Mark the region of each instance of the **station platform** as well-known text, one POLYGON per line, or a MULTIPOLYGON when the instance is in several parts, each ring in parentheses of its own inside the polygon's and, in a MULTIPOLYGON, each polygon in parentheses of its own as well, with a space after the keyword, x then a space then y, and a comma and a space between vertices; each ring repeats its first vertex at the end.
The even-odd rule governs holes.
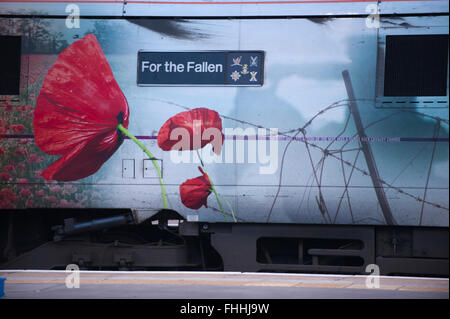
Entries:
MULTIPOLYGON (((354 299, 449 299, 449 278, 393 277, 379 276, 379 288, 371 288, 374 282, 367 286, 367 276, 345 275, 298 274, 217 272, 129 272, 79 271, 79 288, 68 288, 66 284, 67 276, 77 274, 64 271, 0 270, 0 277, 6 278, 4 299, 129 299, 227 299, 354 299)), ((75 286, 75 281, 68 280, 70 286, 75 286)))

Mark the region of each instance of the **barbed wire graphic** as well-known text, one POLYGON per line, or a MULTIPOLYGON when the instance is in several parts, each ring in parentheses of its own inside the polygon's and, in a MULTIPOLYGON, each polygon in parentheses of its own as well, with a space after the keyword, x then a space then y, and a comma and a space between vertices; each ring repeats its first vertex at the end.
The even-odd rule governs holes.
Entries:
MULTIPOLYGON (((323 108, 307 121, 303 126, 285 131, 276 132, 262 125, 220 114, 222 118, 253 127, 267 130, 274 137, 283 136, 287 142, 282 152, 277 188, 273 200, 266 218, 266 223, 270 221, 282 187, 283 171, 287 152, 293 142, 303 143, 306 149, 306 153, 312 172, 307 181, 306 188, 299 203, 298 210, 302 207, 306 196, 306 192, 309 191, 308 199, 314 186, 317 190, 315 201, 325 223, 334 224, 342 210, 343 202, 347 203, 352 224, 369 219, 385 224, 380 219, 369 217, 362 219, 355 219, 349 192, 350 183, 356 172, 368 177, 374 178, 367 169, 358 167, 357 163, 362 151, 362 139, 358 138, 358 133, 354 134, 339 147, 333 148, 335 144, 348 130, 351 120, 354 115, 350 108, 350 102, 374 102, 369 99, 342 99, 323 108), (339 133, 324 147, 310 141, 307 135, 307 129, 313 122, 329 111, 338 108, 347 108, 348 112, 343 126, 339 133), (339 197, 336 211, 332 213, 328 209, 323 190, 322 182, 324 175, 324 169, 325 161, 330 158, 336 160, 340 163, 343 183, 343 189, 339 197), (312 154, 313 149, 322 153, 319 160, 314 161, 312 154), (343 154, 354 152, 352 161, 345 159, 343 154), (357 147, 345 148, 353 141, 359 142, 357 147), (350 172, 346 175, 345 167, 349 168, 350 172)), ((392 118, 407 113, 413 114, 436 122, 433 137, 433 148, 427 171, 427 175, 423 195, 419 196, 407 191, 400 187, 393 185, 397 180, 424 150, 426 146, 422 148, 390 182, 377 175, 376 179, 386 192, 393 191, 421 203, 419 225, 422 224, 425 204, 448 212, 449 208, 441 204, 433 202, 427 199, 431 171, 435 158, 440 129, 443 124, 449 125, 449 120, 408 109, 401 109, 365 125, 363 129, 367 129, 392 118)), ((151 100, 171 105, 187 110, 192 110, 193 108, 165 100, 151 98, 151 100)))

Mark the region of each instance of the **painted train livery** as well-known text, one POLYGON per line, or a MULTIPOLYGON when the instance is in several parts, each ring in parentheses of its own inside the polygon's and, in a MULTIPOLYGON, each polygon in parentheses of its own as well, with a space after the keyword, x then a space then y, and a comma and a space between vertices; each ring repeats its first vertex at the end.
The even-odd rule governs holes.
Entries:
POLYGON ((74 263, 85 269, 157 269, 365 273, 367 265, 376 264, 383 274, 448 276, 449 176, 448 1, 366 0, 313 1, 223 0, 191 1, 183 0, 143 1, 1 1, 0 13, 0 269, 62 269, 74 263))

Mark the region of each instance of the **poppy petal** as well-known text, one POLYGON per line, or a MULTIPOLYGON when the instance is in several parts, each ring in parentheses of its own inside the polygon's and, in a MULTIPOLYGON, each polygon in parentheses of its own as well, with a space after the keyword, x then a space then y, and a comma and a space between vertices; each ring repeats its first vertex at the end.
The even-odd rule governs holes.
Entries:
POLYGON ((110 139, 115 139, 115 136, 107 135, 105 136, 98 136, 91 140, 82 142, 76 145, 71 151, 67 153, 43 171, 41 175, 48 180, 69 181, 73 181, 87 177, 97 172, 106 161, 111 157, 121 144, 124 138, 120 138, 120 141, 112 143, 111 144, 110 139))
POLYGON ((213 150, 216 154, 220 154, 223 142, 222 123, 220 116, 216 111, 205 108, 197 108, 187 111, 181 112, 170 118, 164 123, 159 132, 157 137, 158 145, 163 151, 178 150, 194 150, 205 147, 210 142, 213 146, 213 150), (173 147, 181 146, 180 143, 185 136, 180 136, 176 139, 171 139, 170 137, 173 131, 180 128, 185 129, 190 138, 188 147, 184 147, 184 144, 180 149, 176 149, 173 147), (203 133, 207 130, 207 134, 203 133))
POLYGON ((44 83, 37 100, 33 122, 36 143, 40 149, 49 154, 61 155, 70 150, 80 142, 91 138, 97 134, 101 134, 116 127, 118 123, 117 116, 123 113, 122 124, 128 128, 129 110, 127 102, 120 88, 115 80, 110 67, 94 35, 88 34, 81 40, 75 42, 60 54, 57 60, 46 76, 44 83))
POLYGON ((72 181, 83 178, 95 173, 112 155, 124 140, 116 125, 121 124, 127 129, 129 122, 129 109, 126 99, 116 81, 98 42, 93 34, 88 34, 83 39, 73 43, 59 55, 57 60, 47 74, 38 98, 34 114, 33 122, 36 145, 47 154, 63 156, 45 170, 41 175, 48 180, 72 181))
POLYGON ((210 181, 206 173, 199 166, 199 169, 203 175, 195 178, 186 180, 185 182, 180 185, 180 195, 182 203, 187 207, 196 210, 203 206, 207 207, 207 199, 211 192, 211 186, 210 181))

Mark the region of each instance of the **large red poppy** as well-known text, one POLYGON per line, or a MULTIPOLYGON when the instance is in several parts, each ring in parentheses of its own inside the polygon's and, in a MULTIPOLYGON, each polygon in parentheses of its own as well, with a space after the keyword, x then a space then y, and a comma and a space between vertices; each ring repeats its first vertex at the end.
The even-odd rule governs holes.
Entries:
POLYGON ((159 147, 165 151, 176 150, 193 150, 202 148, 209 143, 213 145, 213 150, 216 154, 220 154, 223 142, 222 123, 220 116, 217 112, 206 108, 197 108, 195 109, 179 113, 166 121, 159 131, 157 139, 159 147), (184 129, 188 132, 190 140, 185 142, 189 142, 188 146, 181 145, 184 136, 175 134, 171 140, 171 133, 180 128, 184 129), (200 143, 195 142, 197 138, 200 143), (204 134, 207 129, 209 131, 204 134))
POLYGON ((207 198, 211 193, 211 184, 207 174, 203 171, 201 167, 198 167, 200 171, 203 175, 195 178, 186 180, 185 182, 180 185, 180 195, 182 203, 187 207, 193 209, 197 210, 203 205, 207 208, 207 198))
POLYGON ((63 156, 41 173, 46 180, 71 181, 81 179, 94 173, 107 161, 123 142, 123 136, 117 129, 119 122, 127 129, 129 121, 129 109, 126 99, 114 78, 113 74, 98 42, 93 34, 88 34, 81 40, 75 42, 62 52, 55 63, 46 76, 36 104, 33 124, 36 144, 44 153, 63 156))

